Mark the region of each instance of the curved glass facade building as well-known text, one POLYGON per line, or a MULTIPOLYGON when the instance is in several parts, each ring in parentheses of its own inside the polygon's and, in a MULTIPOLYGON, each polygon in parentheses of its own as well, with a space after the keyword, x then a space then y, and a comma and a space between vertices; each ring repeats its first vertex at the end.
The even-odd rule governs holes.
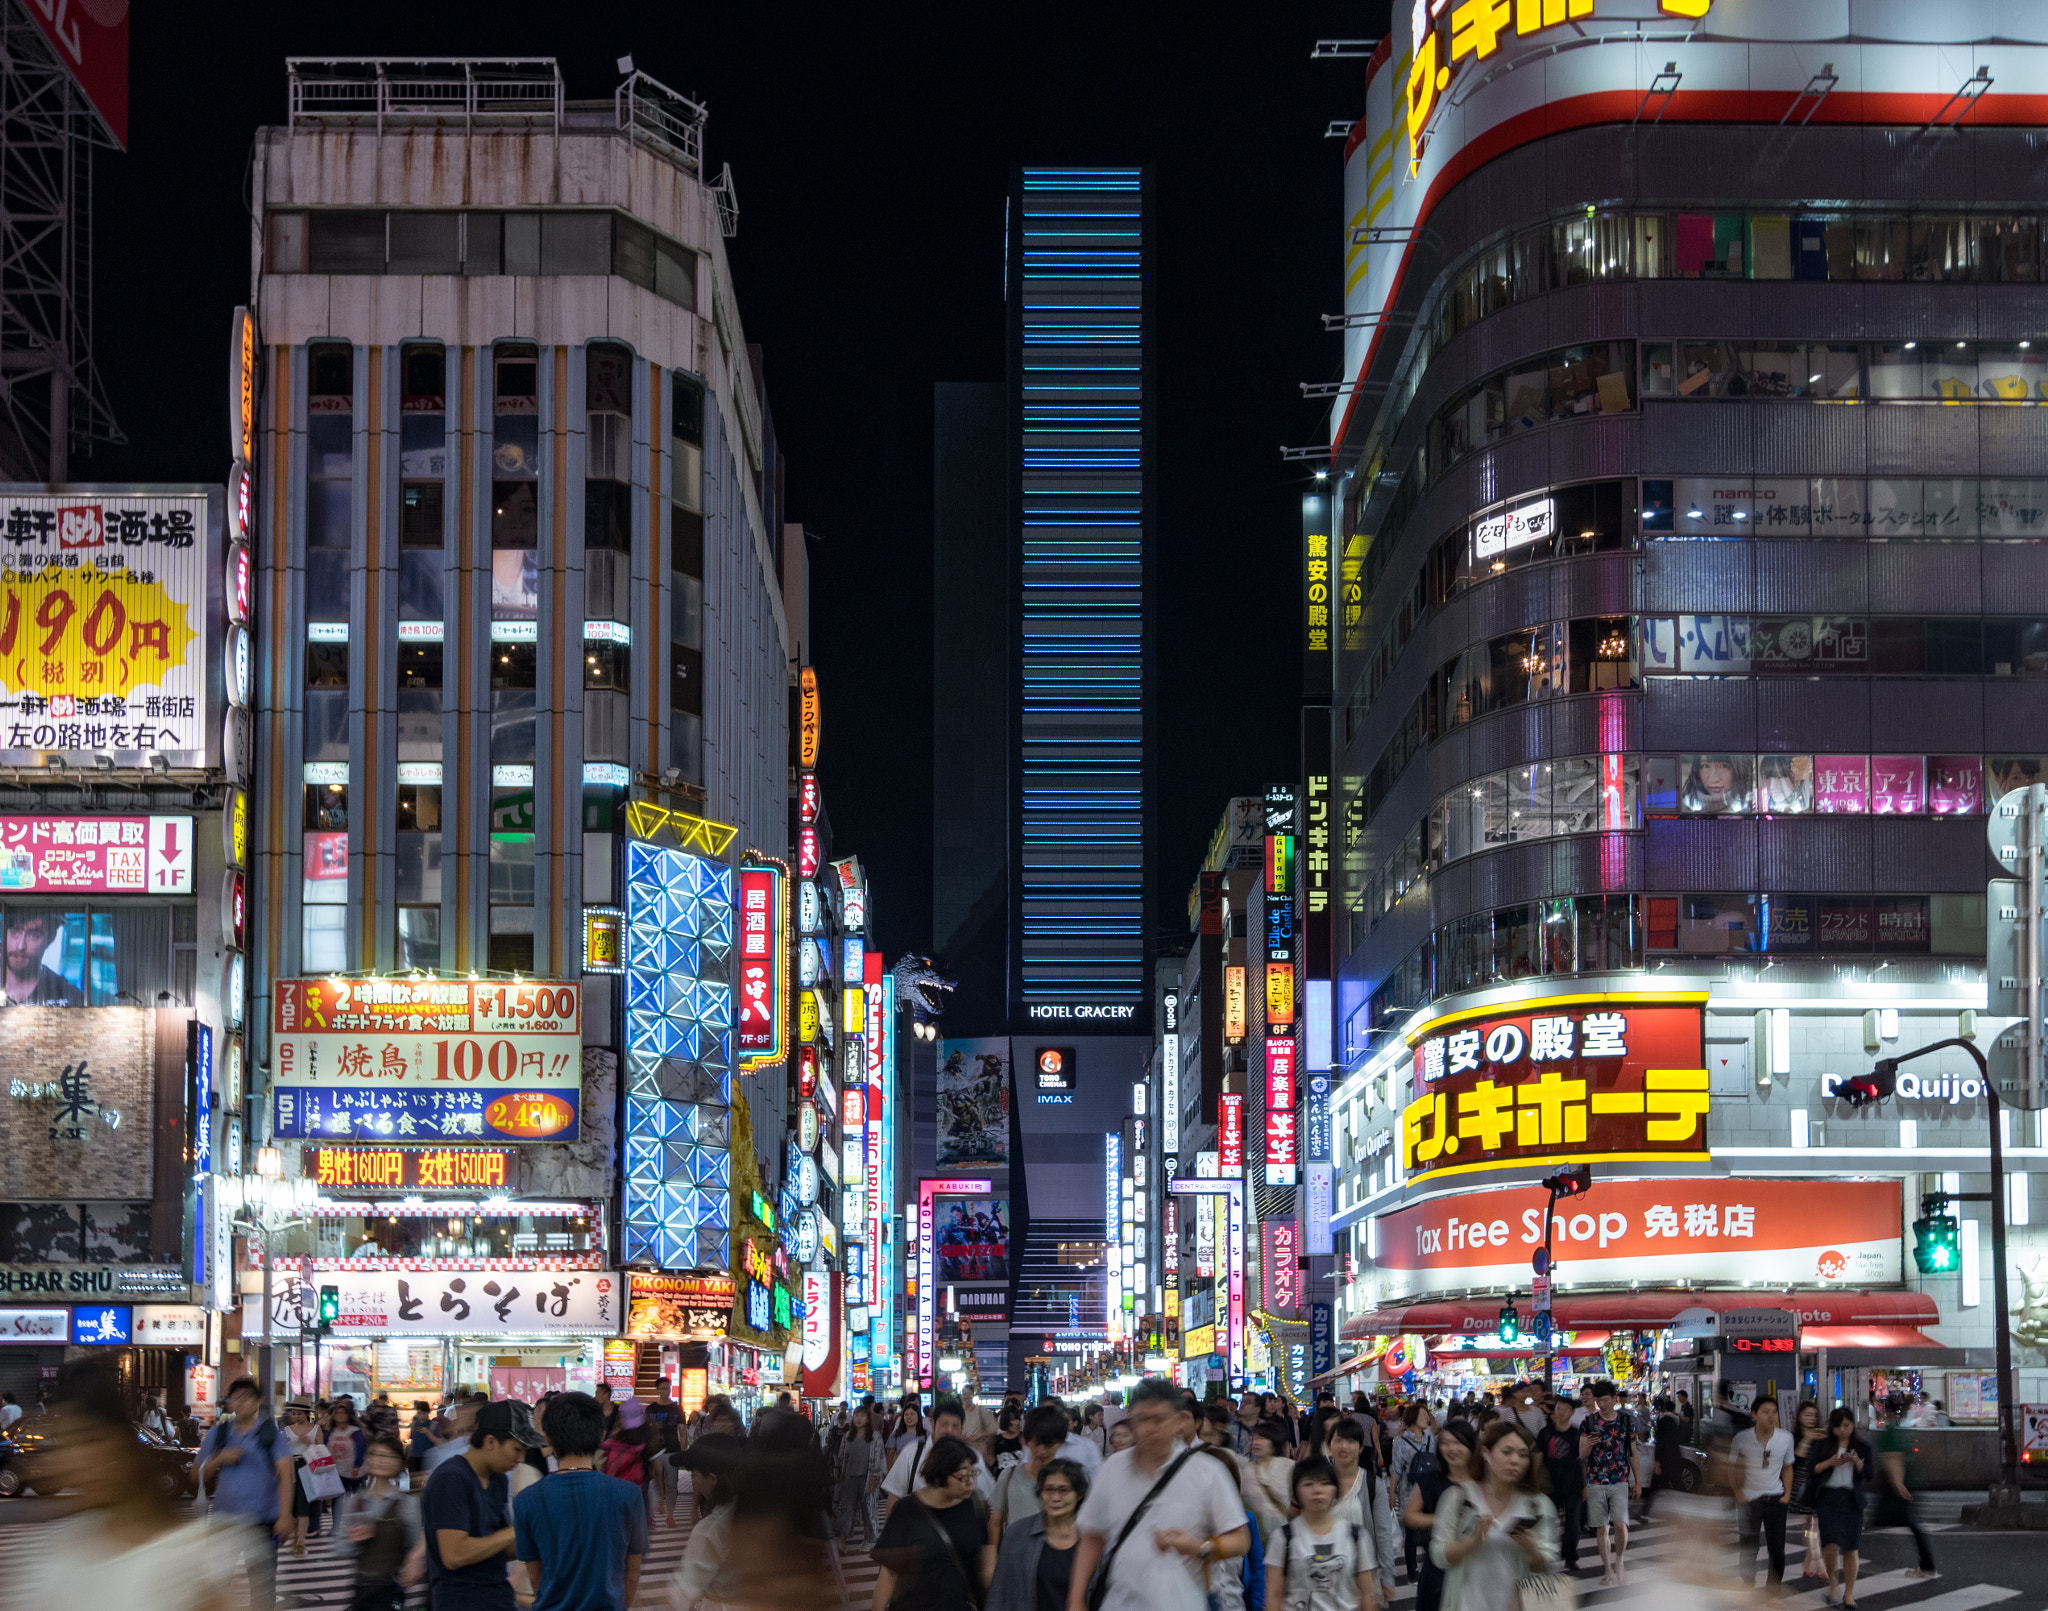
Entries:
MULTIPOLYGON (((1960 1275, 1919 1276, 1903 1231, 1927 1189, 1983 1190, 1987 1113, 1974 1065, 1959 1052, 1926 1059, 1927 1093, 1854 1112, 1833 1095, 1840 1078, 1942 1036, 1995 1037, 1984 988, 1987 804, 2048 765, 2048 226, 2037 199, 2038 106, 2018 92, 2048 61, 1985 4, 1929 4, 1911 20, 1880 6, 1803 7, 1770 23, 1732 0, 1610 0, 1437 7, 1421 0, 1377 52, 1346 158, 1345 383, 1333 421, 1331 698, 1342 824, 1337 937, 1337 1217, 1345 1335, 1489 1332, 1502 1299, 1531 1303, 1520 1198, 1561 1159, 1590 1161, 1621 1228, 1559 1249, 1558 1324, 1607 1327, 1640 1352, 1679 1304, 1769 1281, 1794 1297, 1810 1333, 1770 1380, 1860 1403, 1893 1371, 1989 1368, 1990 1227, 1960 1275), (1884 1182, 1851 1223, 1825 1218, 1849 1180, 1884 1182), (1642 1286, 1663 1295, 1572 1314, 1571 1305, 1642 1286), (1894 1328, 1877 1343, 1828 1335, 1853 1318, 1894 1328)), ((2041 1167, 2039 1115, 2007 1113, 2008 1172, 2041 1167)), ((2036 1259, 2024 1178, 2010 1185, 2014 1266, 2036 1259)))

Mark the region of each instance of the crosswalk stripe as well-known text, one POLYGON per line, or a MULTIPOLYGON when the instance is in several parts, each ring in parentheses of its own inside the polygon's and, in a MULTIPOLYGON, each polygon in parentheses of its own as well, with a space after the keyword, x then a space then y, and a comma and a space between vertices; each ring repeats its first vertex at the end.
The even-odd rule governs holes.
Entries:
MULTIPOLYGON (((1880 1573, 1868 1574, 1859 1578, 1856 1589, 1856 1595, 1859 1605, 1867 1596, 1880 1595, 1928 1580, 1909 1577, 1903 1569, 1880 1573)), ((1792 1595, 1774 1603, 1775 1607, 1789 1608, 1794 1606, 1826 1608, 1828 1590, 1823 1587, 1792 1595)))
POLYGON ((1971 1611, 1976 1608, 2015 1597, 2022 1591, 1991 1584, 1979 1583, 1957 1589, 1916 1603, 1911 1611, 1971 1611))

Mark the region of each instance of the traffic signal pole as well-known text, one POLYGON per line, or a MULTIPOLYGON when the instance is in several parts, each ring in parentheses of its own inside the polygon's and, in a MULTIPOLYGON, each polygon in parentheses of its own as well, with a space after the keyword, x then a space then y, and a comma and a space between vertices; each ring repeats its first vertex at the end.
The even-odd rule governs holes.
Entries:
MULTIPOLYGON (((1554 1263, 1552 1252, 1556 1202, 1559 1196, 1555 1176, 1546 1182, 1549 1189, 1545 1216, 1544 1279, 1553 1284, 1548 1288, 1554 1299, 1555 1287, 1554 1263)), ((1555 1393, 1556 1331, 1553 1309, 1546 1308, 1545 1313, 1550 1317, 1545 1340, 1545 1396, 1555 1393)))
MULTIPOLYGON (((1985 1056, 1972 1041, 1954 1036, 1878 1061, 1873 1072, 1878 1099, 1892 1094, 1899 1065, 1947 1048, 1960 1048, 1976 1062, 1988 1107, 1991 1189, 1987 1194, 1991 1210, 1994 1271, 1995 1338, 2000 1424, 2000 1467, 2002 1491, 1994 1489, 1989 1500, 1994 1505, 2018 1503, 2018 1446, 2015 1428, 2006 1247, 2006 1189, 2001 1130, 2002 1105, 1985 1056)), ((1984 1200, 1977 1194, 1947 1194, 1952 1202, 1984 1200)))

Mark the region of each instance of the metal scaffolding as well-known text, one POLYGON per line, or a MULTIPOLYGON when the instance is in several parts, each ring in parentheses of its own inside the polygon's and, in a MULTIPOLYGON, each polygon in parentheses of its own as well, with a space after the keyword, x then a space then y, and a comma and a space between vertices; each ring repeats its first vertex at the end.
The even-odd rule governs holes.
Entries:
POLYGON ((0 5, 0 475, 17 481, 69 480, 71 453, 101 443, 125 443, 92 357, 92 167, 94 146, 115 148, 96 116, 37 28, 13 5, 0 5))

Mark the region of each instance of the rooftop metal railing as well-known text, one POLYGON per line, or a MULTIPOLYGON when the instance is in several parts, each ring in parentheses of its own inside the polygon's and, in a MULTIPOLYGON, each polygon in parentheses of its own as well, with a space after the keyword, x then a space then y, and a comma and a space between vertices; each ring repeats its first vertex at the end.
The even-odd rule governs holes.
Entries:
POLYGON ((388 58, 322 58, 288 57, 290 124, 294 126, 374 127, 379 133, 389 126, 560 127, 565 89, 554 58, 469 58, 429 61, 388 58))
POLYGON ((646 73, 635 70, 614 91, 618 128, 666 150, 693 173, 701 173, 703 132, 708 115, 708 108, 661 83, 646 73))

